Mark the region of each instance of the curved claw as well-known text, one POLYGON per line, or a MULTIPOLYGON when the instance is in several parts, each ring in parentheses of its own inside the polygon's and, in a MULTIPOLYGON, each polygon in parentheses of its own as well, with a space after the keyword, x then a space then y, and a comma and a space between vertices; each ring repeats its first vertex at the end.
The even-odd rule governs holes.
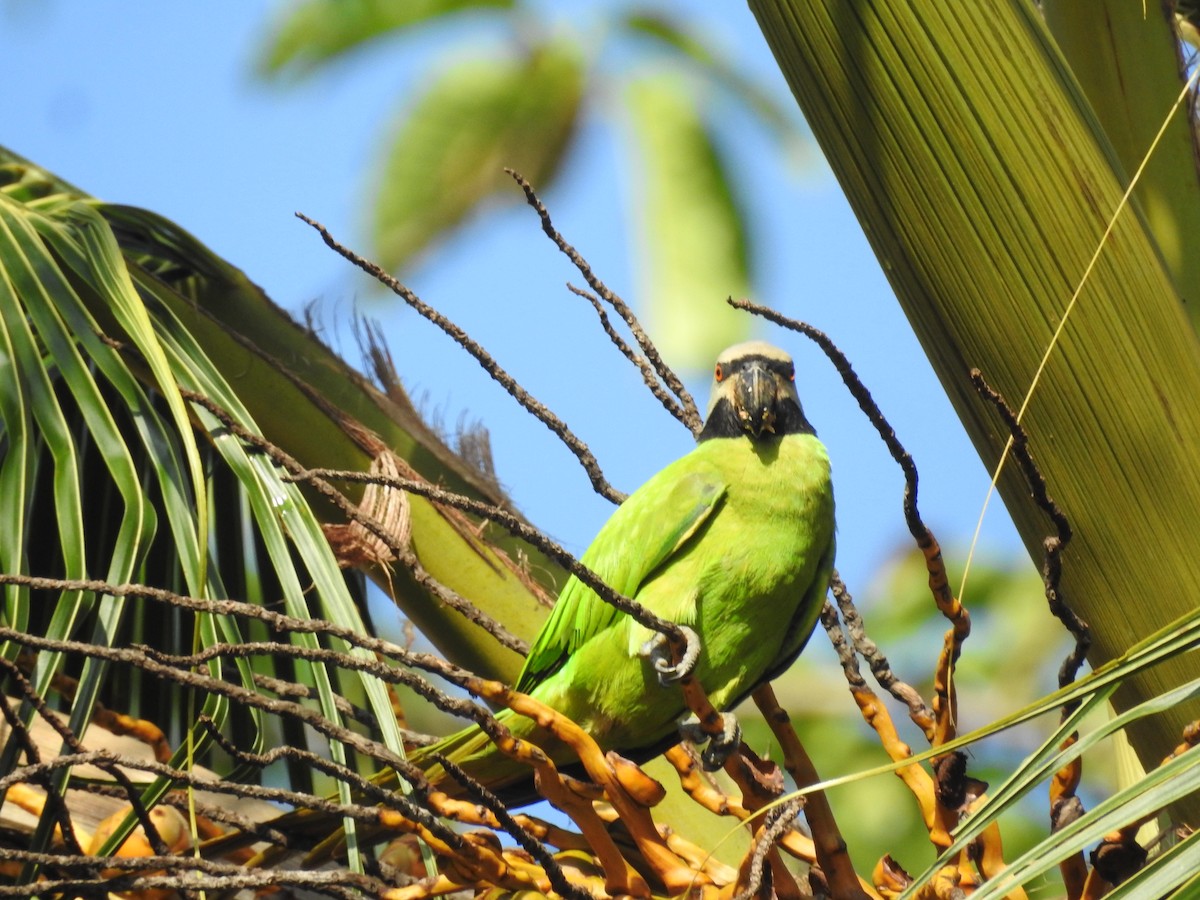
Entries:
POLYGON ((681 738, 696 745, 708 743, 701 755, 701 764, 706 771, 715 771, 722 768, 729 757, 740 748, 741 736, 741 729, 735 717, 730 713, 723 713, 722 718, 723 733, 712 737, 703 730, 697 717, 693 714, 679 724, 678 728, 681 738))
POLYGON ((640 654, 650 660, 657 674, 661 685, 665 687, 684 678, 694 670, 699 658, 701 646, 697 634, 688 626, 679 626, 686 640, 686 649, 678 665, 672 662, 669 641, 664 634, 658 632, 640 648, 640 654))

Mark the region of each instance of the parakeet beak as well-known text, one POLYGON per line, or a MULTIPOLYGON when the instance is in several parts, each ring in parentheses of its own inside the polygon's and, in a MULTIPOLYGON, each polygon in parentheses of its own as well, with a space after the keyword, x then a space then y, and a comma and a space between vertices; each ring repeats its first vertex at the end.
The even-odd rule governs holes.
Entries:
POLYGON ((751 360, 738 372, 734 393, 734 407, 742 428, 756 438, 760 437, 764 431, 773 433, 776 418, 777 388, 776 376, 762 361, 751 360))

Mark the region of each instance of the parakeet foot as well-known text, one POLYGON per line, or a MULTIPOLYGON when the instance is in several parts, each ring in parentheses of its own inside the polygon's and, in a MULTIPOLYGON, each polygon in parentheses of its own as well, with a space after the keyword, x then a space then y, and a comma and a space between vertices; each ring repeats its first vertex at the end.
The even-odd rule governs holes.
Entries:
POLYGON ((687 676, 694 670, 700 654, 700 642, 696 632, 686 626, 679 626, 686 640, 686 649, 679 663, 673 664, 668 638, 663 633, 657 633, 641 646, 640 655, 649 659, 657 673, 661 685, 665 687, 687 676))
POLYGON ((722 768, 730 755, 740 747, 741 737, 740 727, 735 717, 730 713, 722 714, 723 734, 712 737, 703 730, 697 717, 693 714, 679 724, 679 732, 682 738, 696 745, 708 742, 701 754, 701 764, 706 771, 715 771, 722 768))

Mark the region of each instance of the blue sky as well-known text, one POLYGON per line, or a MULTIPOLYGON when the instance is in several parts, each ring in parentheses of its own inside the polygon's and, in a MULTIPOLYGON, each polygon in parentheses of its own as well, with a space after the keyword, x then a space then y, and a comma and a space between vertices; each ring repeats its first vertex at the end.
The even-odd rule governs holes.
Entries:
MULTIPOLYGON (((176 221, 236 265, 290 311, 314 304, 328 341, 356 359, 349 321, 356 308, 380 321, 402 376, 417 399, 452 431, 462 415, 489 428, 499 476, 525 515, 579 553, 609 512, 569 453, 522 411, 446 338, 397 302, 375 294, 292 213, 299 210, 325 223, 342 241, 362 247, 372 166, 403 101, 446 50, 474 32, 465 27, 439 28, 416 38, 385 42, 315 78, 290 86, 262 84, 252 74, 252 62, 276 5, 262 0, 183 5, 133 0, 117 5, 38 0, 0 1, 0 142, 103 199, 147 207, 176 221)), ((824 329, 848 354, 921 468, 921 510, 946 547, 964 547, 979 515, 989 479, 944 397, 836 183, 815 147, 807 159, 780 169, 761 134, 739 134, 736 159, 748 178, 761 275, 758 300, 824 329)), ((462 325, 590 445, 613 483, 627 491, 689 448, 690 438, 641 387, 639 379, 601 337, 589 308, 563 288, 578 276, 544 238, 527 208, 516 206, 480 219, 404 279, 426 300, 462 325)), ((760 327, 757 334, 786 346, 797 358, 800 394, 834 461, 839 517, 839 570, 861 596, 885 559, 906 541, 900 506, 903 479, 823 355, 801 338, 760 327)), ((610 111, 601 104, 568 163, 568 183, 544 195, 559 228, 614 290, 637 304, 627 241, 628 162, 610 111)), ((749 12, 741 6, 675 3, 685 16, 786 99, 788 93, 749 12)), ((985 558, 1022 561, 1020 544, 998 500, 991 504, 980 547, 985 558)), ((596 3, 542 4, 583 35, 597 22, 596 3)), ((691 385, 699 399, 707 394, 707 376, 697 374, 691 385)), ((723 302, 723 287, 714 284, 711 304, 723 302)))

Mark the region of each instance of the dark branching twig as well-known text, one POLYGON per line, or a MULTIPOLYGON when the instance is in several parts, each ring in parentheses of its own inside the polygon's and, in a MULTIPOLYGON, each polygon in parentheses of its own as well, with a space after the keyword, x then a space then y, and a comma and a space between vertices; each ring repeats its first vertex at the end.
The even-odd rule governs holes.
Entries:
MULTIPOLYGON (((72 852, 83 853, 74 829, 66 803, 51 780, 47 779, 43 785, 47 795, 46 803, 52 810, 65 842, 72 852)), ((21 744, 28 762, 35 765, 42 763, 38 749, 23 721, 9 705, 6 698, 0 697, 0 712, 11 730, 21 744)), ((45 699, 36 694, 27 680, 10 660, 3 659, 4 668, 17 675, 16 683, 27 700, 35 706, 41 716, 48 721, 54 718, 46 713, 45 699)), ((4 788, 0 792, 0 803, 8 789, 4 788)))
MULTIPOLYGON (((474 719, 496 743, 509 735, 486 710, 471 702, 447 696, 428 683, 393 665, 325 650, 296 647, 288 643, 260 642, 250 645, 229 644, 216 646, 193 656, 172 656, 145 648, 106 648, 75 642, 52 641, 0 627, 0 640, 8 640, 33 649, 50 649, 100 658, 140 668, 151 675, 217 694, 275 715, 294 717, 333 740, 341 740, 358 752, 398 771, 413 784, 416 795, 423 797, 424 775, 382 745, 326 721, 315 711, 296 703, 272 700, 205 675, 177 668, 217 657, 271 653, 319 662, 330 661, 367 672, 383 680, 409 685, 443 709, 474 719)), ((0 573, 0 584, 19 584, 35 590, 99 592, 115 596, 140 597, 185 609, 223 616, 242 616, 257 620, 277 631, 310 633, 334 637, 402 664, 435 673, 457 685, 470 689, 476 681, 468 672, 433 655, 412 652, 383 639, 363 635, 322 619, 296 618, 243 601, 194 598, 143 585, 118 585, 92 580, 66 580, 0 573)), ((289 793, 268 798, 327 812, 339 813, 342 807, 316 797, 289 793)), ((402 814, 430 828, 426 810, 402 806, 402 814)), ((355 806, 348 814, 369 824, 377 820, 372 808, 355 806)), ((499 821, 505 810, 500 807, 491 810, 499 821)), ((403 798, 393 795, 389 805, 405 802, 403 798)), ((230 791, 242 791, 237 785, 230 785, 230 791)), ((200 787, 212 789, 206 782, 200 787)))
POLYGON ((819 619, 829 638, 843 669, 844 675, 851 689, 866 689, 866 682, 862 675, 854 648, 839 617, 837 608, 827 599, 822 608, 819 619))
POLYGON ((791 829, 805 804, 805 797, 798 797, 770 810, 767 814, 764 826, 756 840, 752 853, 746 887, 735 896, 733 900, 751 900, 758 895, 763 883, 764 872, 768 855, 785 833, 791 829))
MULTIPOLYGON (((115 584, 95 579, 67 579, 0 573, 0 585, 19 585, 35 590, 57 591, 78 591, 144 599, 173 606, 180 609, 219 616, 242 617, 259 621, 280 633, 304 633, 337 638, 352 646, 393 659, 399 663, 436 674, 460 686, 465 686, 471 677, 468 672, 432 654, 415 652, 389 641, 364 634, 324 619, 313 617, 298 618, 250 603, 229 599, 212 600, 188 596, 141 584, 115 584)), ((469 701, 457 700, 447 695, 439 701, 443 709, 461 715, 472 715, 462 704, 470 706, 469 701)), ((21 639, 28 636, 40 648, 65 649, 56 642, 8 629, 4 633, 12 632, 20 643, 31 644, 21 639)), ((429 685, 431 694, 439 693, 429 685)))
MULTIPOLYGON (((252 676, 254 684, 262 689, 290 699, 317 699, 317 691, 306 685, 255 672, 252 676)), ((360 722, 369 729, 377 726, 377 719, 371 711, 355 705, 339 694, 335 694, 333 698, 334 706, 342 716, 360 722)), ((419 740, 420 736, 404 731, 405 741, 412 737, 419 740)))
MULTIPOLYGON (((450 697, 419 676, 382 661, 349 655, 336 650, 324 648, 301 647, 285 642, 259 641, 233 644, 217 642, 192 655, 174 655, 143 646, 135 647, 156 662, 174 667, 194 667, 212 659, 247 658, 261 656, 302 660, 311 663, 335 665, 345 669, 367 673, 384 682, 406 686, 443 710, 471 719, 497 742, 509 734, 486 709, 469 701, 450 697)), ((472 689, 474 677, 446 662, 437 673, 468 690, 472 689)), ((418 770, 407 764, 399 769, 406 779, 418 784, 423 778, 418 770)), ((397 659, 406 665, 421 665, 420 654, 407 653, 397 659)))
MULTIPOLYGON (((487 712, 465 701, 455 701, 391 665, 320 648, 304 648, 278 642, 215 645, 191 656, 174 656, 144 647, 109 648, 72 641, 53 641, 0 627, 0 638, 39 650, 49 649, 127 664, 157 677, 225 696, 238 703, 281 716, 295 718, 329 738, 351 745, 356 751, 398 771, 411 786, 416 797, 427 800, 431 787, 421 771, 387 748, 323 718, 316 711, 288 701, 274 701, 209 676, 186 670, 214 658, 265 655, 303 659, 310 662, 334 663, 371 674, 383 680, 408 684, 426 696, 439 695, 458 710, 467 709, 493 739, 500 739, 508 734, 487 712)), ((400 794, 383 790, 350 770, 308 752, 285 746, 261 755, 239 750, 215 734, 224 750, 241 761, 265 766, 284 756, 296 758, 346 783, 367 797, 399 811, 406 819, 418 823, 452 847, 465 848, 462 838, 444 826, 436 815, 400 794)), ((304 795, 289 795, 298 806, 351 817, 368 824, 377 822, 377 810, 357 804, 343 805, 304 795)), ((500 800, 490 795, 476 797, 496 818, 522 845, 532 839, 509 815, 500 800)), ((0 791, 13 780, 27 781, 39 777, 39 769, 63 766, 76 761, 60 756, 48 767, 27 766, 0 781, 0 791)), ((557 887, 568 885, 564 874, 546 872, 557 887)), ((89 755, 91 764, 103 765, 107 755, 89 755)), ((241 786, 233 785, 226 788, 241 794, 241 786)), ((446 664, 446 675, 457 668, 446 664)), ((166 766, 156 765, 155 770, 166 772, 166 766)), ((165 849, 155 851, 165 857, 165 849)))
MULTIPOLYGON (((73 730, 61 718, 50 711, 43 697, 38 695, 31 684, 15 663, 0 656, 0 666, 5 672, 11 684, 15 685, 25 700, 35 708, 39 715, 59 736, 65 746, 76 755, 87 751, 73 730)), ((118 766, 99 764, 124 791, 128 801, 155 852, 164 854, 168 852, 167 846, 154 824, 141 798, 141 792, 118 766)), ((53 782, 47 778, 41 785, 47 790, 47 800, 54 808, 60 829, 72 848, 81 852, 64 799, 53 790, 53 782)), ((32 743, 27 743, 27 751, 32 749, 31 762, 39 760, 32 743)), ((0 706, 4 707, 6 718, 10 713, 6 700, 0 697, 0 706)), ((22 724, 20 730, 22 734, 27 734, 22 724)))
MULTIPOLYGON (((1029 485, 1034 500, 1052 522, 1056 533, 1043 539, 1044 552, 1042 574, 1046 597, 1050 611, 1074 637, 1076 644, 1059 668, 1058 681, 1060 688, 1073 682, 1084 661, 1091 642, 1090 627, 1073 610, 1062 597, 1059 585, 1062 570, 1061 555, 1072 536, 1071 528, 1067 517, 1049 494, 1046 482, 1029 450, 1029 437, 1012 409, 1000 393, 989 385, 981 371, 973 368, 969 375, 977 391, 997 409, 1012 437, 1012 453, 1029 485)), ((1064 715, 1069 713, 1074 707, 1064 709, 1064 715)))
POLYGON ((867 663, 877 683, 908 707, 910 718, 927 731, 932 722, 933 713, 924 702, 918 691, 898 678, 893 671, 887 658, 875 642, 867 636, 865 626, 849 592, 839 575, 835 570, 830 586, 842 618, 855 648, 867 663))
POLYGON ((490 810, 500 824, 519 844, 532 857, 541 865, 554 890, 561 896, 581 900, 591 900, 591 894, 569 881, 558 862, 545 846, 538 840, 511 815, 501 800, 478 781, 467 774, 463 769, 441 753, 433 753, 429 756, 438 762, 450 776, 454 778, 476 802, 490 810))
MULTIPOLYGON (((522 189, 529 204, 538 214, 544 232, 577 269, 594 292, 613 308, 623 319, 654 370, 679 401, 682 408, 682 421, 694 434, 698 434, 703 424, 695 403, 682 381, 665 363, 633 313, 621 298, 607 287, 593 272, 590 266, 578 251, 554 228, 548 211, 531 186, 520 174, 511 169, 505 169, 522 189)), ((632 356, 623 350, 626 356, 633 360, 632 356)))
MULTIPOLYGON (((84 753, 57 757, 53 760, 34 766, 19 767, 0 779, 0 787, 6 789, 13 784, 40 779, 57 769, 75 766, 121 766, 131 770, 141 771, 207 792, 222 794, 237 798, 249 798, 266 802, 315 809, 335 815, 351 817, 366 824, 378 821, 378 809, 358 804, 343 804, 308 794, 277 788, 218 780, 210 780, 185 770, 177 769, 155 761, 131 757, 106 751, 90 751, 84 753)), ((273 839, 283 841, 283 836, 258 826, 264 836, 273 835, 273 839)), ((448 838, 456 842, 460 836, 446 828, 448 838)))
MULTIPOLYGON (((390 803, 393 795, 391 791, 345 766, 310 751, 284 744, 263 752, 254 752, 239 747, 218 729, 210 717, 204 716, 199 719, 206 731, 219 746, 234 759, 259 769, 263 769, 283 759, 299 762, 351 786, 365 801, 383 804, 390 803)), ((437 834, 453 846, 461 848, 461 835, 448 830, 437 834)))
POLYGON ((544 424, 572 451, 583 466, 596 492, 615 503, 620 503, 626 496, 609 484, 602 474, 598 461, 584 443, 549 409, 530 395, 512 376, 505 371, 483 347, 469 337, 464 330, 424 302, 408 287, 374 263, 360 256, 337 241, 323 225, 301 213, 296 213, 297 217, 315 229, 330 248, 399 296, 419 314, 438 327, 472 356, 489 375, 499 384, 522 406, 544 424))
MULTIPOLYGON (((39 895, 91 896, 104 897, 127 891, 137 896, 149 896, 142 891, 174 892, 180 888, 180 872, 188 872, 186 883, 191 890, 234 893, 239 889, 267 891, 302 887, 306 892, 316 891, 340 898, 359 898, 363 896, 384 896, 391 886, 378 879, 342 870, 312 871, 278 868, 256 871, 240 865, 190 856, 110 857, 68 856, 5 848, 6 859, 61 872, 63 876, 38 882, 36 888, 39 895), (122 874, 109 875, 115 869, 122 874)), ((0 885, 0 897, 29 898, 31 886, 26 885, 0 885)))
MULTIPOLYGON (((244 658, 267 656, 274 658, 288 658, 338 666, 345 669, 366 673, 384 682, 406 686, 442 710, 471 719, 493 738, 500 738, 508 733, 487 710, 471 701, 452 697, 436 688, 424 678, 382 661, 349 655, 333 649, 302 647, 283 642, 260 641, 233 644, 217 642, 192 655, 172 655, 143 646, 136 647, 154 661, 175 667, 197 666, 211 659, 244 658)), ((405 653, 396 659, 403 664, 426 668, 469 690, 473 682, 473 676, 447 662, 438 667, 430 666, 428 655, 405 653)), ((408 779, 416 770, 405 766, 401 771, 408 779)))
MULTIPOLYGON (((366 737, 326 718, 316 710, 295 702, 265 697, 254 691, 211 676, 204 672, 189 671, 158 660, 144 648, 104 646, 72 640, 54 640, 18 631, 9 627, 0 626, 0 639, 33 649, 64 653, 134 667, 156 678, 225 698, 247 708, 258 709, 269 714, 292 718, 323 735, 327 739, 340 742, 365 756, 405 774, 413 783, 423 778, 418 770, 384 744, 366 737)), ((393 802, 412 807, 403 812, 415 821, 436 826, 436 821, 424 810, 396 796, 393 802)), ((343 654, 336 654, 343 665, 356 665, 371 662, 343 654)), ((306 658, 305 653, 291 645, 278 645, 291 648, 299 658, 306 658)), ((231 653, 237 653, 238 645, 226 645, 231 653)), ((319 652, 311 658, 323 661, 325 657, 319 652)), ((373 674, 383 679, 384 672, 371 670, 373 674)), ((379 663, 379 669, 392 668, 379 663)))
MULTIPOLYGON (((444 710, 473 719, 496 741, 508 735, 486 709, 466 700, 451 697, 403 668, 322 648, 303 648, 278 641, 215 645, 191 656, 174 656, 146 647, 113 649, 78 643, 52 641, 0 628, 0 638, 37 649, 52 649, 126 663, 165 679, 228 696, 235 701, 276 715, 301 719, 304 724, 401 773, 421 799, 427 796, 429 787, 420 771, 381 745, 325 720, 320 714, 298 703, 269 699, 221 681, 186 670, 210 659, 266 655, 326 663, 366 672, 386 682, 405 684, 444 710)), ((413 653, 387 641, 363 635, 324 620, 294 618, 255 605, 231 600, 206 601, 140 585, 112 585, 94 581, 69 581, 0 574, 0 583, 19 583, 33 589, 94 591, 119 596, 137 596, 189 609, 223 615, 242 615, 262 621, 277 631, 326 634, 408 666, 433 672, 469 690, 475 678, 466 671, 430 654, 413 653)), ((398 794, 381 794, 352 772, 340 769, 329 772, 374 799, 387 799, 388 807, 397 807, 405 817, 422 825, 454 847, 458 837, 440 834, 437 818, 398 794)), ((343 807, 312 796, 288 794, 287 803, 337 814, 343 807)), ((345 813, 370 825, 378 815, 371 807, 357 807, 345 813)), ((275 755, 303 753, 289 749, 279 749, 275 755)), ((505 808, 499 806, 491 810, 499 819, 505 808)), ((308 759, 316 767, 333 765, 308 759)), ((237 759, 244 756, 225 746, 237 759)))
MULTIPOLYGON (((504 830, 541 864, 549 880, 560 895, 585 900, 587 896, 572 886, 558 863, 545 847, 511 816, 502 801, 442 755, 435 753, 430 756, 443 765, 447 772, 458 780, 479 805, 489 811, 504 830)), ((396 795, 370 780, 362 777, 348 769, 310 752, 287 746, 277 747, 265 753, 257 754, 238 749, 206 722, 208 728, 224 749, 236 758, 264 768, 282 757, 297 759, 348 784, 364 797, 389 807, 395 804, 396 795)), ((433 832, 457 850, 463 850, 467 844, 460 835, 447 829, 433 832)), ((427 802, 430 786, 419 774, 413 782, 414 795, 427 802)))
MULTIPOLYGON (((862 653, 858 643, 874 644, 865 635, 861 621, 844 584, 835 572, 830 587, 838 607, 827 600, 820 614, 820 620, 836 652, 851 691, 856 697, 873 695, 861 673, 856 652, 862 653), (848 639, 848 634, 856 631, 861 633, 858 639, 848 639), (839 609, 846 624, 839 617, 839 609)), ((877 649, 873 656, 864 655, 877 682, 908 707, 910 719, 917 724, 932 742, 934 735, 934 716, 917 691, 894 676, 886 659, 877 649)))
MULTIPOLYGON (((970 376, 973 385, 983 398, 996 408, 1010 432, 1012 453, 1028 483, 1035 501, 1051 520, 1057 532, 1043 539, 1044 554, 1042 574, 1045 594, 1050 610, 1075 638, 1075 645, 1060 667, 1058 678, 1060 688, 1072 682, 1083 662, 1090 640, 1090 629, 1062 599, 1059 588, 1061 573, 1061 553, 1071 536, 1069 520, 1049 495, 1045 480, 1030 454, 1027 434, 1018 417, 999 392, 989 385, 979 369, 971 369, 970 376)), ((1076 793, 1082 776, 1082 758, 1078 757, 1056 771, 1049 784, 1051 830, 1057 831, 1083 812, 1083 805, 1076 793)), ((1091 880, 1082 851, 1060 860, 1060 872, 1070 896, 1081 896, 1091 880)), ((1060 717, 1064 722, 1082 702, 1077 700, 1063 705, 1060 717)), ((1076 730, 1063 741, 1064 749, 1079 738, 1076 730)), ((1099 868, 1093 856, 1094 872, 1099 868)))
MULTIPOLYGON (((286 836, 227 806, 206 803, 194 793, 190 796, 180 791, 174 791, 161 798, 159 805, 173 807, 186 817, 194 807, 198 816, 236 829, 240 832, 254 835, 256 840, 280 844, 286 843, 286 836)), ((118 786, 92 781, 81 781, 72 785, 72 790, 120 801, 126 800, 126 793, 118 786)), ((240 799, 240 792, 234 787, 227 795, 240 799)))
POLYGON ((697 416, 688 416, 687 411, 664 386, 645 356, 638 355, 619 334, 612 325, 600 300, 593 294, 568 283, 567 287, 573 293, 589 301, 595 310, 603 329, 620 352, 639 370, 647 387, 669 413, 696 435, 702 424, 697 416))

